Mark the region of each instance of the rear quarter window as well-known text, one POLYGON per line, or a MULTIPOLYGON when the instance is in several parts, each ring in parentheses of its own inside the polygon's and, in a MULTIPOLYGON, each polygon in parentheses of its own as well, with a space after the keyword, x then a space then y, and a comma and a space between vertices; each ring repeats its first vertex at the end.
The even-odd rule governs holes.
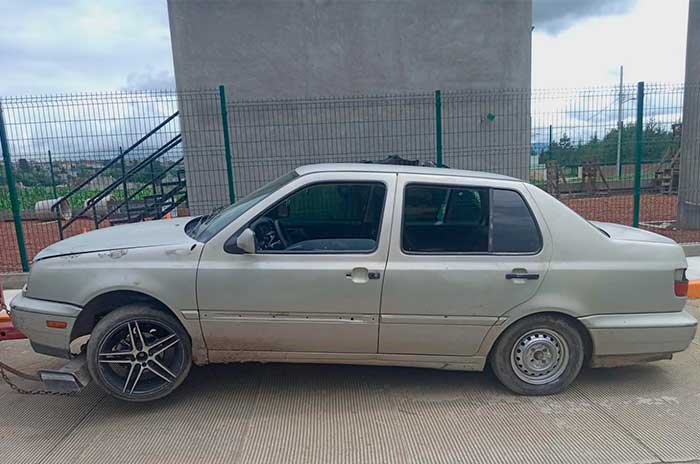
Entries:
POLYGON ((536 253, 542 248, 542 240, 540 231, 530 209, 521 195, 515 191, 494 189, 492 195, 492 252, 499 253, 536 253))

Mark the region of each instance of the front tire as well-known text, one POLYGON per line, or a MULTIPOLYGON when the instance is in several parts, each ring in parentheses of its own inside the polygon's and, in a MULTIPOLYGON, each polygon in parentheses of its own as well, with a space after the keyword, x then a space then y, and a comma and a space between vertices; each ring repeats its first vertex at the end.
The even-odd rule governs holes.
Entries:
POLYGON ((170 314, 142 305, 128 305, 111 312, 98 322, 92 332, 88 345, 87 354, 88 368, 93 379, 104 390, 113 397, 130 402, 142 402, 156 400, 169 394, 177 388, 188 375, 192 362, 192 353, 190 337, 180 323, 170 314))
POLYGON ((546 395, 559 393, 568 387, 578 375, 582 367, 585 354, 585 347, 581 336, 577 329, 564 318, 550 315, 535 315, 516 322, 502 334, 491 353, 490 359, 493 372, 505 387, 518 394, 527 395, 546 395))

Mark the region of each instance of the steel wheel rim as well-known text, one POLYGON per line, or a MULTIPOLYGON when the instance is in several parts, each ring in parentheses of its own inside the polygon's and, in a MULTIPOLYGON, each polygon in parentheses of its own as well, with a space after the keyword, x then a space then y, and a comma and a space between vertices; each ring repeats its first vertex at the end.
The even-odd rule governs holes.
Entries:
POLYGON ((511 365, 517 377, 528 384, 539 385, 550 383, 558 379, 564 372, 568 366, 570 355, 569 349, 564 337, 555 331, 548 329, 536 329, 528 332, 519 338, 512 348, 511 355, 511 365))
POLYGON ((98 369, 101 376, 112 390, 131 396, 147 396, 168 388, 175 382, 185 367, 185 355, 183 343, 175 331, 165 323, 152 319, 139 319, 123 322, 110 331, 98 348, 98 369))

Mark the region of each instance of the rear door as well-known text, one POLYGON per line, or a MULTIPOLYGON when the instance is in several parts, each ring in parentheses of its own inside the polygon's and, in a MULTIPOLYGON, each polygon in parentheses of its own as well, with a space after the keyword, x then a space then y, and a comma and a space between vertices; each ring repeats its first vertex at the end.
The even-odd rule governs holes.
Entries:
POLYGON ((495 183, 482 179, 401 174, 398 180, 391 246, 382 299, 379 352, 389 354, 471 355, 476 353, 486 333, 503 313, 533 297, 548 268, 550 246, 543 240, 536 213, 528 204, 529 194, 518 182, 495 183))

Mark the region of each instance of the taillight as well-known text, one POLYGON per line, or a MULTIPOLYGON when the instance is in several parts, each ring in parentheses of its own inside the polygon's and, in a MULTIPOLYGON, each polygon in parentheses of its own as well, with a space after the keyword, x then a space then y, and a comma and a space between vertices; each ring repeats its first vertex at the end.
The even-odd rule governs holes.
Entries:
POLYGON ((678 269, 675 271, 674 292, 677 297, 687 297, 688 293, 689 282, 686 277, 686 269, 678 269))

